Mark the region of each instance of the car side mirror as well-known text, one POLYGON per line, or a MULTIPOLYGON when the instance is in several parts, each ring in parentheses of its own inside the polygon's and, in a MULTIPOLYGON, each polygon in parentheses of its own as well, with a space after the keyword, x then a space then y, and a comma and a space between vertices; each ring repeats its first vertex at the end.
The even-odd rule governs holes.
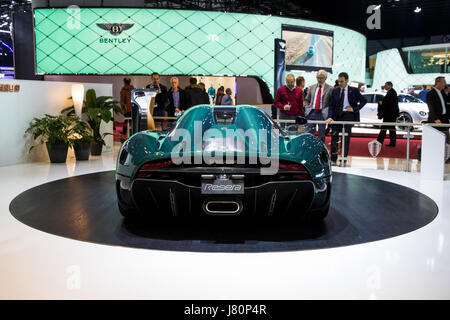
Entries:
POLYGON ((308 121, 307 120, 306 118, 300 116, 296 118, 295 123, 298 125, 306 125, 308 121))

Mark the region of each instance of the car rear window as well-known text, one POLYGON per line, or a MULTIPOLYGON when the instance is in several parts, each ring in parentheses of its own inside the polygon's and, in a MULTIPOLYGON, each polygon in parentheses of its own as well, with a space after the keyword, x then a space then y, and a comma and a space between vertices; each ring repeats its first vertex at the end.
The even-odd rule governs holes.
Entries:
POLYGON ((234 124, 236 117, 236 108, 214 108, 214 119, 216 124, 219 125, 230 125, 234 124))

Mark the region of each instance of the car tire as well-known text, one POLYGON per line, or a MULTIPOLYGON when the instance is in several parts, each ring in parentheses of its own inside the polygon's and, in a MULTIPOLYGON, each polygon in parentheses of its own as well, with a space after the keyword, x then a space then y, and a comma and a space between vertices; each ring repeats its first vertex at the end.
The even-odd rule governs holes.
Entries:
POLYGON ((328 203, 325 207, 308 211, 298 215, 293 215, 286 217, 283 218, 284 221, 290 223, 302 223, 300 224, 307 223, 305 224, 314 223, 319 223, 324 220, 327 216, 329 212, 330 207, 330 203, 328 203))
MULTIPOLYGON (((405 112, 401 112, 397 118, 396 121, 398 123, 412 123, 413 121, 411 115, 405 112)), ((407 129, 407 127, 398 126, 397 125, 396 130, 402 131, 406 131, 407 129)), ((413 131, 415 127, 411 127, 411 131, 413 131)))
POLYGON ((311 211, 309 212, 308 216, 308 220, 312 222, 319 222, 325 219, 327 216, 329 212, 330 207, 330 203, 328 203, 326 207, 317 210, 311 211))
POLYGON ((122 206, 119 200, 118 203, 118 207, 121 214, 124 218, 129 219, 133 219, 140 218, 140 213, 139 211, 135 209, 132 209, 122 206))

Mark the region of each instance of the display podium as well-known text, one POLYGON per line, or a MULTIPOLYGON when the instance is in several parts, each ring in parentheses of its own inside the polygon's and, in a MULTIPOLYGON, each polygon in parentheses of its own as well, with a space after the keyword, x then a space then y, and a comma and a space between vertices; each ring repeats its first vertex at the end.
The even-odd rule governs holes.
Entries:
POLYGON ((446 141, 446 137, 444 133, 440 131, 435 128, 428 125, 423 125, 422 147, 421 164, 421 175, 422 179, 433 180, 444 180, 445 176, 445 161, 446 141))

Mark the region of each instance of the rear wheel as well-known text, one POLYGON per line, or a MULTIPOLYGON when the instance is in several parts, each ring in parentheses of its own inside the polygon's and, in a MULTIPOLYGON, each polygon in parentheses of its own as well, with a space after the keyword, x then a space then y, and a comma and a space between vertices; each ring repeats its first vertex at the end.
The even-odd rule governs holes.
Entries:
POLYGON ((166 223, 173 223, 177 221, 182 221, 182 219, 175 219, 174 217, 157 215, 145 214, 135 208, 131 208, 124 205, 118 200, 118 207, 121 214, 125 219, 125 221, 130 222, 147 223, 162 225, 166 223))
POLYGON ((326 207, 319 210, 311 213, 311 220, 316 221, 320 221, 326 218, 329 212, 330 206, 330 204, 329 203, 326 207))
POLYGON ((121 204, 119 200, 118 202, 118 207, 121 214, 124 218, 131 219, 135 219, 140 217, 140 213, 139 211, 135 209, 131 209, 122 205, 121 204))
POLYGON ((279 220, 282 221, 290 223, 307 223, 305 224, 312 223, 318 223, 325 219, 327 216, 329 211, 330 205, 329 203, 327 206, 319 209, 315 209, 301 214, 295 215, 286 216, 282 217, 278 217, 279 220))
POLYGON ((304 217, 303 216, 304 221, 314 223, 320 222, 326 218, 329 212, 330 207, 330 203, 328 203, 328 205, 322 208, 309 211, 304 217))

